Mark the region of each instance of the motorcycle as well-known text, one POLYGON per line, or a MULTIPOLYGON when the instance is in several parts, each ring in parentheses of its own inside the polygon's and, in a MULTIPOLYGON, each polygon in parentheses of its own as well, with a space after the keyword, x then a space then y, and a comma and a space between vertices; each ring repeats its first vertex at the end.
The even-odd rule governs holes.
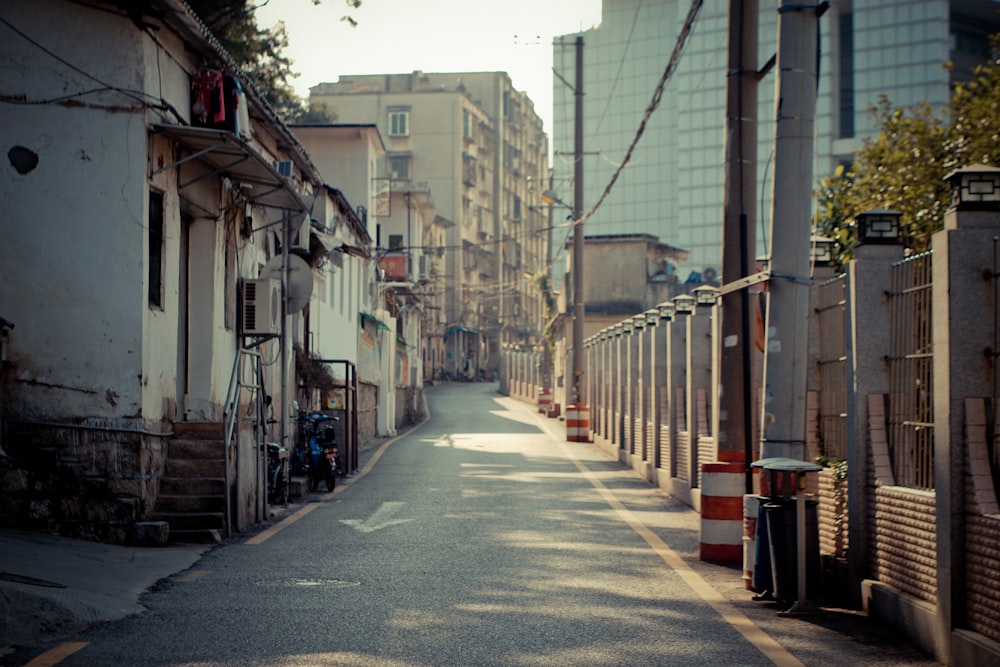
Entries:
POLYGON ((300 422, 304 443, 300 456, 300 467, 306 479, 310 491, 315 491, 321 481, 325 482, 327 491, 334 491, 336 484, 336 479, 341 466, 335 431, 332 424, 337 418, 317 412, 301 416, 300 422))

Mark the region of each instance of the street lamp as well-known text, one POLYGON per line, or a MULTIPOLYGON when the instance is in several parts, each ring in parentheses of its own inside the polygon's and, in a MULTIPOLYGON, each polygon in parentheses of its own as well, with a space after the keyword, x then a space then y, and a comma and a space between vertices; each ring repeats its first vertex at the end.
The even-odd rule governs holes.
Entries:
POLYGON ((695 303, 695 299, 693 296, 686 294, 682 294, 677 296, 673 299, 675 307, 675 313, 679 315, 682 314, 691 314, 693 311, 695 303))
POLYGON ((651 327, 656 325, 659 319, 659 309, 653 308, 648 310, 644 313, 646 320, 647 325, 651 327))
POLYGON ((951 193, 951 207, 960 210, 995 210, 1000 204, 1000 168, 979 164, 953 170, 944 177, 950 183, 951 193))
POLYGON ((830 265, 833 261, 833 257, 834 239, 828 237, 813 235, 810 240, 811 250, 811 260, 814 265, 830 265))
POLYGON ((646 321, 644 314, 638 314, 632 317, 633 326, 636 331, 641 331, 645 327, 646 321))
POLYGON ((695 305, 699 307, 712 306, 716 305, 718 298, 718 290, 711 286, 703 285, 693 289, 695 305))
POLYGON ((675 304, 671 301, 666 301, 658 304, 657 308, 659 312, 659 318, 666 320, 670 320, 674 317, 675 311, 675 304))
POLYGON ((861 244, 877 245, 882 244, 898 244, 900 235, 900 222, 901 212, 885 209, 872 209, 858 214, 857 221, 859 240, 861 244))

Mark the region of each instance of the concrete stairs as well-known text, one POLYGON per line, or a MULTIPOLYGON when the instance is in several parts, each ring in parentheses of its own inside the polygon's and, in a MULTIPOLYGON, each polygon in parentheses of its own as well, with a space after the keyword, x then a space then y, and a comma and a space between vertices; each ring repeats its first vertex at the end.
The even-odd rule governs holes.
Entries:
POLYGON ((165 467, 153 515, 153 521, 165 521, 169 526, 169 540, 175 543, 220 543, 226 531, 223 424, 216 422, 179 422, 174 424, 175 436, 169 441, 165 467))

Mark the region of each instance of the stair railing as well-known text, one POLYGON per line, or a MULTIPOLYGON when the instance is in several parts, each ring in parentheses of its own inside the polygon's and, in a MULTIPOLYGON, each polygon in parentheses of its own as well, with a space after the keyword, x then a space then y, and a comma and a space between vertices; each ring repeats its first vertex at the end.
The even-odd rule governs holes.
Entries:
MULTIPOLYGON (((244 387, 260 389, 263 385, 261 357, 259 350, 240 347, 236 353, 225 402, 224 466, 225 508, 226 513, 225 530, 227 539, 231 533, 232 511, 231 503, 230 444, 235 432, 237 449, 239 444, 237 425, 241 392, 244 387), (246 357, 255 357, 256 384, 243 384, 243 361, 246 357)), ((257 429, 263 417, 261 392, 258 390, 256 403, 257 413, 257 429)))

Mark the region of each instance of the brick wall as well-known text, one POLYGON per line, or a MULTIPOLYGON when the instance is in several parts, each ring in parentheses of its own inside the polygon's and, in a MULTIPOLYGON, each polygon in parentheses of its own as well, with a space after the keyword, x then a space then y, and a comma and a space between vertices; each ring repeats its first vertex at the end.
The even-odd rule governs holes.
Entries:
POLYGON ((872 394, 869 398, 869 477, 867 486, 869 514, 867 518, 870 547, 869 576, 910 595, 933 604, 937 601, 936 573, 937 569, 936 542, 935 493, 895 486, 888 450, 884 396, 872 394))
POLYGON ((1000 641, 1000 580, 997 576, 1000 565, 1000 512, 990 470, 985 402, 981 399, 968 399, 966 403, 966 426, 968 453, 964 467, 966 520, 965 540, 966 580, 966 614, 969 628, 995 641, 1000 641))
POLYGON ((880 486, 875 489, 872 515, 869 522, 872 574, 876 580, 885 583, 919 599, 935 604, 937 600, 937 575, 935 493, 899 487, 880 486))

